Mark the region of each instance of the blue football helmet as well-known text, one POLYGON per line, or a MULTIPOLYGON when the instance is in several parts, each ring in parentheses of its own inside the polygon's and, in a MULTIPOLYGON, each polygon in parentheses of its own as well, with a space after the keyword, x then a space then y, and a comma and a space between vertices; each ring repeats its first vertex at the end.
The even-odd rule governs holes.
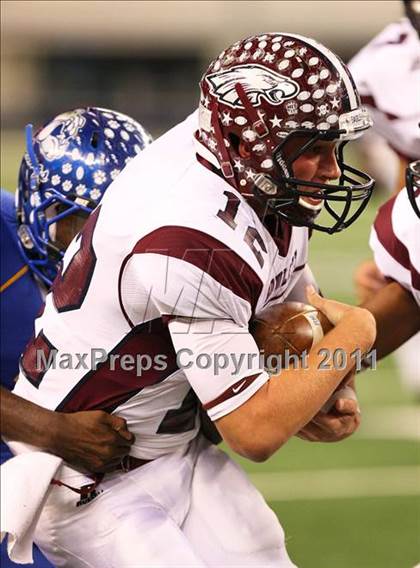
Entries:
POLYGON ((56 275, 65 251, 55 240, 57 222, 70 215, 87 216, 100 202, 106 189, 130 160, 152 142, 151 136, 138 122, 127 116, 111 110, 93 107, 87 107, 60 114, 42 128, 33 137, 31 124, 26 127, 26 151, 21 163, 16 195, 17 201, 18 233, 20 247, 30 269, 49 287, 56 275))

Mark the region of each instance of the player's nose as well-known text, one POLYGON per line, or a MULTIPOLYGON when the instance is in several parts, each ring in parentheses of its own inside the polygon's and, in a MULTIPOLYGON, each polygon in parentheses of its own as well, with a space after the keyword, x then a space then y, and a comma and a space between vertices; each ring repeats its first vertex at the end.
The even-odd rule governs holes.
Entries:
POLYGON ((321 176, 330 180, 334 180, 339 178, 341 174, 341 170, 338 164, 335 150, 333 150, 327 154, 321 164, 321 173, 320 171, 321 176))

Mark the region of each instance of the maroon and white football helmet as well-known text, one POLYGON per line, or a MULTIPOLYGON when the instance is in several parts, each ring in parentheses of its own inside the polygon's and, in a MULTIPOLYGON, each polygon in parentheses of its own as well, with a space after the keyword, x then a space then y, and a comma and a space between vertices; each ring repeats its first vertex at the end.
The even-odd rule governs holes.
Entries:
POLYGON ((199 129, 196 134, 199 155, 219 170, 225 179, 246 197, 256 196, 266 204, 267 209, 293 225, 306 226, 332 233, 349 226, 365 208, 372 192, 374 181, 370 176, 344 163, 343 148, 346 142, 362 135, 372 124, 368 111, 361 106, 360 98, 348 69, 336 55, 315 40, 293 34, 267 33, 239 41, 224 51, 210 65, 200 82, 199 129), (337 159, 342 173, 338 184, 309 182, 293 176, 293 162, 320 140, 338 140, 337 159), (300 137, 302 141, 299 151, 287 159, 283 151, 286 143, 294 136, 300 137), (323 206, 332 217, 328 224, 320 225, 315 220, 323 206), (245 142, 250 150, 249 157, 240 156, 239 141, 245 142), (302 196, 320 201, 320 205, 314 205, 302 196))

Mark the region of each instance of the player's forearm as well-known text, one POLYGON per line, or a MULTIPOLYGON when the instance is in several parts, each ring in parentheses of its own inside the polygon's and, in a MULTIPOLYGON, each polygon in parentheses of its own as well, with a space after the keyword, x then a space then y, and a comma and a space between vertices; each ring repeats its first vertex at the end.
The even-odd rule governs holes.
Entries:
POLYGON ((23 442, 54 453, 57 428, 57 417, 55 413, 34 404, 10 392, 2 387, 0 397, 1 435, 10 440, 23 442))
POLYGON ((243 405, 233 413, 219 420, 217 425, 224 438, 235 451, 255 461, 262 461, 269 457, 311 420, 354 366, 355 360, 350 355, 359 348, 363 353, 369 350, 375 338, 372 316, 365 310, 353 310, 338 323, 310 353, 304 368, 297 370, 287 370, 274 377, 243 405), (329 369, 320 370, 326 353, 333 354, 339 348, 344 355, 343 365, 335 366, 331 360, 329 369))
POLYGON ((399 284, 394 282, 389 284, 376 293, 371 299, 364 303, 363 307, 369 310, 375 318, 377 325, 377 336, 373 347, 376 351, 377 360, 382 358, 392 352, 404 343, 413 335, 420 330, 420 310, 413 296, 404 288, 399 284))

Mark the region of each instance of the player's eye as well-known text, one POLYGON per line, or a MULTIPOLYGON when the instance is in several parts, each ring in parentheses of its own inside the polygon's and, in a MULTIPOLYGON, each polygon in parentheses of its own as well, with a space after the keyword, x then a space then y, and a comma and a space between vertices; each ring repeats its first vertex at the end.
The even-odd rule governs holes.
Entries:
POLYGON ((313 155, 322 153, 323 151, 323 147, 320 145, 315 145, 311 147, 306 151, 305 150, 305 154, 309 155, 313 155))

